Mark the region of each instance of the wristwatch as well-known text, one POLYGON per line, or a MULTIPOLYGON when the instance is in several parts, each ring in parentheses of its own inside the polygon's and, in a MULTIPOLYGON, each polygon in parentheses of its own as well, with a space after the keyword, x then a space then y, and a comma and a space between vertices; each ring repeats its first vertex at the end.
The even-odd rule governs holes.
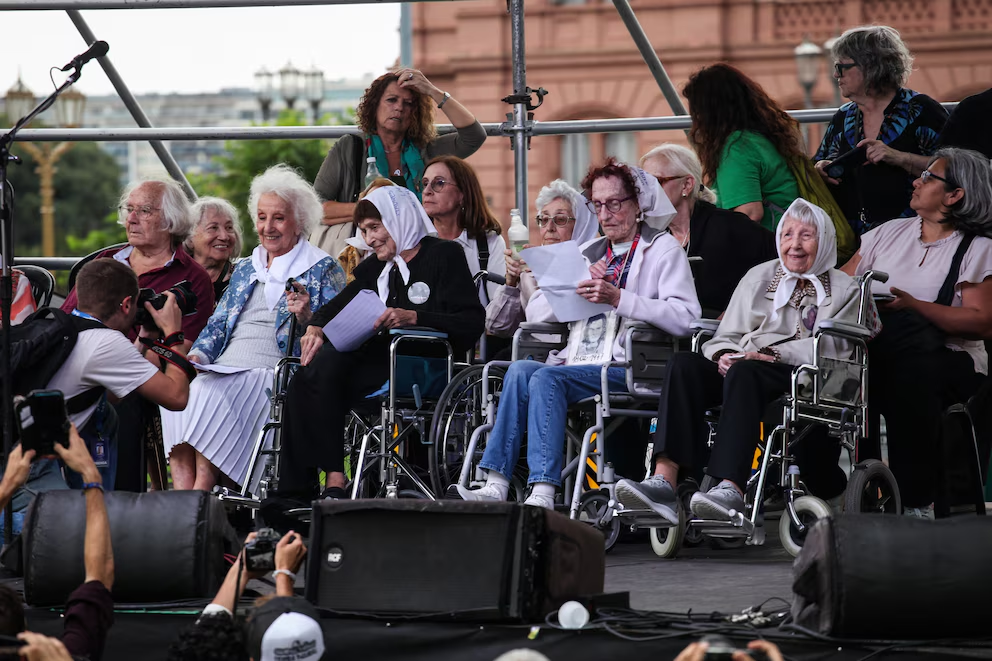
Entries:
POLYGON ((451 98, 451 94, 445 91, 444 93, 443 91, 443 97, 441 101, 437 104, 437 108, 440 109, 447 101, 447 100, 451 98))

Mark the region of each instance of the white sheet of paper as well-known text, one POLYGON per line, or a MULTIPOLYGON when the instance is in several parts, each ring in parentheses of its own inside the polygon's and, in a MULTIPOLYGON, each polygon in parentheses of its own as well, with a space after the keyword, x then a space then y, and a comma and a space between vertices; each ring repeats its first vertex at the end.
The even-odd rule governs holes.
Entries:
POLYGON ((529 248, 521 251, 521 256, 533 273, 537 281, 558 321, 564 323, 580 320, 611 311, 611 305, 592 303, 576 293, 576 286, 581 281, 590 279, 589 267, 577 244, 571 240, 557 244, 529 248))
POLYGON ((194 367, 198 370, 206 372, 229 375, 247 371, 252 368, 230 366, 211 364, 205 365, 193 362, 194 367))
POLYGON ((376 333, 374 325, 381 315, 386 311, 386 307, 375 291, 363 289, 330 321, 322 328, 325 335, 338 352, 346 352, 355 350, 376 333))

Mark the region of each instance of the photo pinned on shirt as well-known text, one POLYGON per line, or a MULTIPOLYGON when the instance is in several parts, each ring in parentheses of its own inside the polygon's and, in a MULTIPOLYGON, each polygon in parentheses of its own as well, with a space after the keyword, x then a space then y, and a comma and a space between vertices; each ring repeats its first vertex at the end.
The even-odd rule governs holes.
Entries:
POLYGON ((431 293, 430 287, 425 283, 421 281, 413 282, 408 289, 408 299, 413 304, 419 305, 427 302, 431 293))
POLYGON ((580 364, 600 364, 612 361, 612 350, 617 328, 618 317, 615 312, 609 312, 596 315, 587 319, 574 322, 571 326, 568 345, 568 353, 567 364, 571 365, 580 364))
POLYGON ((818 305, 811 305, 805 306, 800 310, 802 322, 802 324, 811 334, 815 326, 818 312, 818 305))

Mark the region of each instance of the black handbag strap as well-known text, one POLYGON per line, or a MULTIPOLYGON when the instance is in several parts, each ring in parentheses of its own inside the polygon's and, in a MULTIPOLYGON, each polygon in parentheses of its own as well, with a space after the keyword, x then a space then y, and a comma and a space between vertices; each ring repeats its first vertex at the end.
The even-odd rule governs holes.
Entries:
POLYGON ((487 233, 483 232, 482 234, 476 236, 477 250, 479 258, 480 270, 485 271, 488 267, 488 263, 490 255, 488 245, 488 238, 487 233))
POLYGON ((355 193, 352 202, 357 202, 359 197, 363 191, 366 172, 365 140, 359 135, 349 134, 353 142, 353 156, 357 165, 355 169, 355 193))
POLYGON ((964 256, 974 239, 975 234, 966 234, 959 244, 954 255, 947 275, 939 291, 937 298, 934 302, 940 305, 949 306, 952 304, 955 287, 958 279, 961 264, 964 256))

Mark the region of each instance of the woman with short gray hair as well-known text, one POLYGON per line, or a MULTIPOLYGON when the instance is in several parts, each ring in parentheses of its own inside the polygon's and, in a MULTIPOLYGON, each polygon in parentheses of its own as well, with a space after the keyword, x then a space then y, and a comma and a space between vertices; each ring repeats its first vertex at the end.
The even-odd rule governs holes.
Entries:
POLYGON ((240 256, 243 245, 243 234, 236 208, 229 202, 221 198, 205 196, 198 199, 190 208, 190 215, 194 228, 192 235, 184 242, 185 249, 207 272, 213 284, 215 303, 219 302, 228 285, 234 262, 240 256))
POLYGON ((839 109, 828 126, 814 159, 817 171, 831 187, 837 201, 856 234, 861 234, 891 219, 915 215, 910 206, 913 181, 927 165, 928 158, 937 150, 939 136, 947 119, 947 112, 934 99, 904 87, 912 70, 913 58, 896 30, 887 26, 863 26, 847 30, 833 45, 834 75, 841 93, 852 101, 839 109), (854 150, 859 150, 829 170, 834 161, 854 150))
POLYGON ((868 400, 873 410, 886 418, 890 467, 896 477, 906 512, 932 519, 936 480, 931 468, 944 407, 953 403, 967 401, 988 371, 988 356, 983 340, 992 337, 992 237, 992 168, 984 155, 968 150, 949 148, 938 150, 915 183, 911 203, 917 217, 892 220, 862 236, 861 248, 842 270, 856 276, 873 269, 889 274, 888 283, 873 282, 873 292, 878 300, 882 331, 869 345, 870 375, 868 400))

